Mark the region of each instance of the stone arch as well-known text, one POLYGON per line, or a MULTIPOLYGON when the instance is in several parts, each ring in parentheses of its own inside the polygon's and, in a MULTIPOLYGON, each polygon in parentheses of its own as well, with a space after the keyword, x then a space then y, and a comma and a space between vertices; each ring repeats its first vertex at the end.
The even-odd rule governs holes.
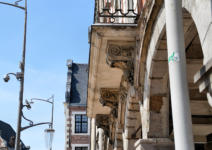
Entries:
MULTIPOLYGON (((159 12, 154 25, 152 29, 152 33, 148 47, 148 52, 146 60, 146 66, 145 81, 144 86, 143 105, 144 109, 143 114, 145 117, 141 118, 143 119, 142 125, 146 123, 146 128, 144 125, 143 134, 143 138, 148 138, 153 137, 155 138, 160 137, 162 129, 164 128, 158 126, 161 122, 157 119, 161 118, 159 113, 157 112, 161 110, 160 109, 157 105, 161 105, 162 100, 161 98, 162 94, 160 89, 159 92, 157 86, 152 86, 155 85, 155 82, 161 74, 161 72, 155 72, 153 68, 155 68, 155 65, 161 67, 162 64, 157 62, 158 63, 154 63, 155 56, 158 48, 161 42, 159 42, 165 33, 165 12, 163 6, 159 12), (160 123, 158 124, 152 124, 152 121, 156 122, 154 123, 160 123), (152 76, 153 74, 157 76, 152 76), (156 103, 151 103, 154 101, 156 103)), ((162 67, 163 72, 167 70, 167 67, 162 67)), ((167 53, 164 49, 163 53, 167 53)), ((168 59, 163 59, 166 60, 168 59)))
POLYGON ((211 46, 210 41, 212 41, 212 1, 208 0, 199 1, 197 0, 182 0, 182 4, 183 8, 187 10, 190 13, 193 20, 196 26, 198 33, 203 52, 204 58, 203 63, 206 64, 208 60, 210 60, 212 57, 212 53, 211 48, 212 50, 212 44, 211 46))
MULTIPOLYGON (((168 106, 169 98, 168 73, 167 48, 166 44, 165 25, 165 9, 166 8, 162 7, 159 12, 153 26, 150 40, 148 44, 146 60, 146 64, 143 101, 143 108, 142 112, 143 116, 142 121, 143 129, 143 138, 153 137, 160 138, 169 137, 171 132, 163 129, 166 127, 170 120, 168 111, 166 111, 168 106), (151 122, 159 122, 153 128, 151 122), (162 123, 162 126, 158 128, 155 127, 162 123), (161 116, 164 120, 158 120, 161 116), (160 111, 163 110, 163 112, 160 111)), ((198 91, 198 87, 193 84, 193 75, 199 70, 202 65, 208 58, 204 59, 209 50, 208 47, 204 47, 205 41, 207 44, 206 38, 210 39, 207 34, 211 34, 204 31, 205 27, 207 24, 209 25, 208 21, 204 21, 202 27, 198 18, 205 13, 202 13, 197 15, 192 6, 192 0, 183 0, 184 27, 185 37, 186 52, 188 73, 189 87, 190 94, 191 100, 197 100, 195 101, 191 101, 191 106, 194 106, 193 115, 193 122, 202 123, 207 120, 202 119, 203 118, 208 115, 209 112, 197 112, 197 106, 205 107, 209 109, 208 105, 204 102, 207 102, 205 93, 201 94, 198 91), (203 122, 197 120, 199 119, 197 118, 204 120, 203 122), (198 98, 202 98, 202 101, 199 101, 198 98), (192 94, 192 89, 194 91, 192 94)), ((206 0, 203 5, 205 6, 206 0)), ((200 126, 204 128, 204 125, 200 126)), ((197 1, 194 2, 196 5, 197 1)))

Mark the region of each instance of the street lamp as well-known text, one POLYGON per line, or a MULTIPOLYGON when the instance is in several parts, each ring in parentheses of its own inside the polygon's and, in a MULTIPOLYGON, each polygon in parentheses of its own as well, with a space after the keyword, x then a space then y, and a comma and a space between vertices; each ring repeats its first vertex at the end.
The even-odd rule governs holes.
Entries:
POLYGON ((46 100, 44 99, 39 99, 35 98, 31 99, 31 102, 28 101, 27 100, 25 105, 23 105, 23 100, 24 86, 24 82, 25 64, 26 44, 27 23, 27 0, 25 0, 25 6, 19 6, 19 2, 24 1, 22 0, 16 0, 14 3, 0 2, 0 4, 11 6, 24 10, 25 13, 24 28, 23 49, 22 52, 22 61, 20 62, 20 66, 19 66, 21 71, 16 73, 9 73, 4 77, 4 81, 7 82, 10 80, 10 75, 14 75, 18 81, 20 81, 19 101, 18 111, 17 130, 15 142, 15 150, 20 150, 20 141, 21 131, 36 126, 45 124, 49 124, 49 129, 47 129, 46 128, 45 133, 48 138, 46 138, 48 144, 48 148, 51 150, 53 137, 54 132, 53 125, 53 118, 54 102, 54 98, 53 96, 50 98, 46 100), (51 122, 43 122, 35 124, 30 120, 26 118, 23 114, 22 110, 25 106, 28 109, 30 109, 32 104, 34 100, 38 100, 50 103, 52 104, 52 109, 51 122), (26 120, 30 122, 30 125, 25 127, 21 127, 22 116, 25 120, 26 120), (52 101, 49 100, 52 99, 52 101))
POLYGON ((45 138, 46 146, 47 150, 52 150, 52 146, 53 138, 55 130, 51 128, 47 129, 44 130, 45 134, 45 138))
MULTIPOLYGON (((28 126, 23 127, 22 128, 20 124, 19 132, 20 132, 29 128, 41 125, 48 124, 49 126, 49 128, 44 130, 45 135, 46 145, 47 149, 50 150, 52 149, 52 145, 53 137, 55 130, 53 128, 54 109, 54 95, 51 96, 51 97, 47 99, 31 98, 30 101, 26 100, 24 106, 22 103, 21 110, 21 118, 23 117, 26 121, 30 122, 28 126), (51 112, 51 121, 49 122, 42 122, 34 124, 32 120, 26 118, 23 113, 22 109, 25 107, 29 110, 31 109, 31 104, 35 103, 33 102, 36 101, 41 101, 49 103, 52 105, 51 112)), ((10 73, 6 74, 6 76, 2 79, 6 82, 8 82, 10 79, 10 75, 12 75, 16 77, 16 79, 20 81, 23 77, 21 73, 19 72, 15 73, 10 73)), ((19 142, 19 144, 19 149, 21 146, 19 142)), ((17 138, 17 135, 16 136, 17 138)))
MULTIPOLYGON (((15 143, 15 150, 20 150, 20 139, 21 125, 22 115, 23 101, 24 85, 24 81, 25 63, 26 45, 26 41, 27 23, 27 0, 25 0, 25 6, 19 6, 19 2, 24 1, 22 0, 16 0, 14 4, 13 3, 1 2, 0 3, 1 4, 2 4, 15 7, 21 9, 22 11, 23 9, 25 13, 24 26, 24 33, 23 44, 22 57, 22 61, 20 63, 20 70, 21 70, 20 74, 12 74, 16 76, 16 77, 20 82, 19 100, 18 113, 17 127, 15 143), (21 75, 20 79, 19 76, 17 75, 21 75)), ((4 79, 7 79, 5 80, 6 82, 9 81, 9 76, 11 74, 7 74, 8 76, 5 77, 8 77, 4 79)))
MULTIPOLYGON (((51 122, 45 122, 36 124, 30 123, 32 124, 21 129, 23 130, 28 128, 33 127, 38 125, 49 124, 49 128, 44 130, 45 136, 45 140, 47 149, 50 150, 52 149, 52 146, 53 138, 55 130, 53 128, 54 107, 54 96, 52 95, 51 97, 47 99, 43 99, 35 98, 30 99, 30 101, 26 100, 26 105, 25 105, 29 110, 31 107, 31 105, 29 105, 34 103, 34 101, 41 101, 49 103, 52 105, 51 114, 51 122)), ((30 120, 25 118, 23 118, 28 121, 30 120)))

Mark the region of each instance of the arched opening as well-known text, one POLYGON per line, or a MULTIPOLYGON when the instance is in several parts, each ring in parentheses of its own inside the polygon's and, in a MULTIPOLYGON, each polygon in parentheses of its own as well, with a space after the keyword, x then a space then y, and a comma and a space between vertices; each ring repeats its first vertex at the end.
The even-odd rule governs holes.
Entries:
MULTIPOLYGON (((185 45, 187 68, 187 78, 189 91, 190 101, 192 120, 192 124, 195 146, 195 150, 208 150, 212 148, 208 144, 208 137, 212 132, 212 110, 207 101, 206 93, 200 93, 197 85, 194 84, 193 81, 194 74, 202 67, 203 61, 203 56, 202 49, 198 33, 194 22, 189 12, 183 9, 184 35, 185 41, 185 45)), ((174 141, 174 136, 171 111, 171 99, 169 85, 167 51, 167 42, 166 37, 165 26, 160 37, 157 42, 152 60, 151 67, 151 72, 149 78, 151 83, 150 90, 150 124, 149 137, 160 138, 172 138, 174 141)))

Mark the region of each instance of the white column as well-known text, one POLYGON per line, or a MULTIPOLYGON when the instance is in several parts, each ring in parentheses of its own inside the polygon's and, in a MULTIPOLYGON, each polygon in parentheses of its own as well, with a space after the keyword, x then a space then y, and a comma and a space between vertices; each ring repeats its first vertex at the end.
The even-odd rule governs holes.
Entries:
POLYGON ((191 115, 189 101, 188 88, 187 84, 186 71, 185 50, 184 41, 184 35, 182 17, 182 0, 165 0, 166 18, 166 27, 168 47, 168 54, 169 72, 170 84, 171 96, 172 110, 174 130, 175 146, 175 150, 194 150, 193 137, 192 130, 191 115))
POLYGON ((98 142, 99 146, 99 150, 104 150, 104 130, 102 128, 98 128, 99 137, 98 142))
POLYGON ((135 148, 134 143, 135 145, 136 140, 134 139, 128 139, 125 134, 124 132, 122 135, 123 139, 122 137, 123 143, 123 150, 134 150, 135 148))
POLYGON ((96 118, 92 118, 91 121, 91 150, 95 150, 96 148, 96 118))
POLYGON ((123 146, 123 150, 130 150, 134 148, 134 146, 130 145, 130 140, 126 137, 128 137, 127 133, 128 135, 128 132, 126 128, 124 133, 122 133, 123 146), (132 147, 131 148, 131 146, 132 146, 132 147))
POLYGON ((106 143, 107 141, 107 146, 106 150, 113 150, 113 148, 109 141, 109 138, 107 138, 107 139, 106 143))
POLYGON ((123 150, 128 150, 128 146, 129 142, 128 139, 124 138, 123 139, 123 150))

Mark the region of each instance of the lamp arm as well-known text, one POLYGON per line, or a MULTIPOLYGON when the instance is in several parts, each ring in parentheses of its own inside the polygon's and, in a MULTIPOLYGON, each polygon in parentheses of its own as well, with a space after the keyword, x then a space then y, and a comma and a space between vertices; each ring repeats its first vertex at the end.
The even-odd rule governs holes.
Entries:
POLYGON ((31 101, 32 101, 36 100, 45 102, 53 104, 52 103, 54 102, 49 101, 49 99, 46 100, 44 99, 32 98, 31 101))
POLYGON ((23 114, 23 113, 22 111, 22 116, 26 121, 31 122, 28 124, 33 125, 34 124, 32 120, 27 119, 23 114))
MULTIPOLYGON (((14 73, 7 73, 7 75, 14 75, 16 78, 16 74, 14 73)), ((1 2, 0 1, 0 3, 1 3, 1 2)))
POLYGON ((42 123, 38 123, 27 126, 21 128, 21 132, 22 131, 29 128, 41 125, 48 124, 50 125, 52 123, 48 122, 40 122, 42 123))
POLYGON ((11 6, 22 9, 23 10, 25 10, 25 7, 20 6, 13 4, 5 2, 0 2, 0 4, 3 4, 11 6))

